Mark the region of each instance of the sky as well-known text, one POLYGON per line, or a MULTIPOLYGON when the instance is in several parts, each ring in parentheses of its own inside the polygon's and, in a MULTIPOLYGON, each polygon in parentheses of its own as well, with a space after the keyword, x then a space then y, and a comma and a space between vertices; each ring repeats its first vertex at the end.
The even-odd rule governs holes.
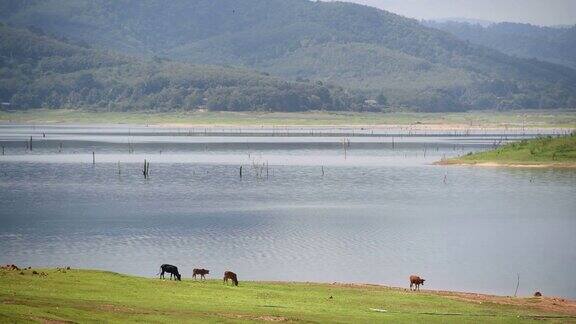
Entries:
POLYGON ((526 23, 538 25, 571 25, 576 24, 576 0, 343 0, 350 2, 354 2, 381 8, 407 17, 423 19, 464 18, 500 22, 504 21, 526 23))

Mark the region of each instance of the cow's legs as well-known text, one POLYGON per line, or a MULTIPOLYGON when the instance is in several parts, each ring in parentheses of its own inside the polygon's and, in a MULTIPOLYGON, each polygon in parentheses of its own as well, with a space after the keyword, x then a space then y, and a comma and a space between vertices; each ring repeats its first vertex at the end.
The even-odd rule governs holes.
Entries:
POLYGON ((161 279, 164 279, 164 272, 165 274, 164 270, 162 270, 160 276, 161 279))

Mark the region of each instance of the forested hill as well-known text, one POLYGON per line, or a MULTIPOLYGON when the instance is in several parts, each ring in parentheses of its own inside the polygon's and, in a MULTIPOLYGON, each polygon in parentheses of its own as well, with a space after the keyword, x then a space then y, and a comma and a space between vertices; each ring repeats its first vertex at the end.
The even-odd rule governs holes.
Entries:
POLYGON ((366 6, 340 2, 314 2, 306 0, 128 0, 116 1, 63 0, 0 0, 0 19, 11 26, 27 27, 33 26, 44 31, 98 47, 147 58, 155 56, 191 63, 249 68, 287 79, 336 84, 363 94, 367 98, 386 97, 392 106, 431 111, 479 109, 494 109, 576 107, 576 72, 571 69, 535 60, 515 58, 489 48, 471 44, 445 32, 422 26, 418 21, 366 6))
POLYGON ((215 110, 238 110, 295 111, 328 109, 333 110, 363 110, 363 98, 353 98, 342 89, 309 82, 287 82, 277 78, 246 70, 211 66, 200 66, 160 59, 141 59, 90 49, 66 40, 62 40, 29 31, 0 26, 0 101, 10 104, 11 109, 32 108, 87 108, 116 111, 129 110, 188 110, 200 108, 215 110))
POLYGON ((493 48, 507 54, 525 58, 536 58, 540 60, 563 65, 576 69, 576 26, 566 27, 544 27, 527 24, 513 23, 498 23, 485 26, 463 22, 445 21, 446 22, 424 21, 423 24, 427 26, 443 30, 452 34, 463 40, 469 41, 473 43, 493 48))

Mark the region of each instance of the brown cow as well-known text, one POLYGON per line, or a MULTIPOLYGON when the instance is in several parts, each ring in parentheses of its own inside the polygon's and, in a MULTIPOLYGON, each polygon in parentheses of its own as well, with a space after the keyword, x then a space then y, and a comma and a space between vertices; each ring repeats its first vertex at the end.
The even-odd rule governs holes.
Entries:
POLYGON ((193 268, 193 276, 192 276, 195 280, 197 275, 200 275, 201 279, 205 279, 205 275, 209 274, 209 270, 205 269, 199 269, 195 268, 194 270, 193 268))
POLYGON ((411 275, 409 279, 410 279, 410 290, 412 290, 413 285, 414 287, 414 291, 419 290, 420 285, 424 285, 424 283, 425 279, 419 278, 421 277, 415 275, 411 275))
POLYGON ((8 264, 10 265, 2 266, 1 269, 6 270, 13 271, 17 271, 21 270, 20 268, 13 264, 8 264))
POLYGON ((227 283, 228 279, 232 280, 232 281, 235 286, 239 286, 238 285, 237 275, 233 272, 229 271, 225 271, 224 273, 224 277, 223 279, 224 283, 227 283))

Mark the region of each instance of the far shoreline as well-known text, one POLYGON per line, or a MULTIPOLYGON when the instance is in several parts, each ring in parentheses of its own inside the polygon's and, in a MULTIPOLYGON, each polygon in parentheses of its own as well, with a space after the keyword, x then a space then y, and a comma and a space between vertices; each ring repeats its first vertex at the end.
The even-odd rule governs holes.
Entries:
POLYGON ((231 127, 237 128, 241 127, 258 128, 267 127, 290 128, 339 128, 398 129, 420 131, 433 131, 486 132, 490 131, 529 132, 540 129, 550 131, 567 132, 576 129, 576 110, 498 111, 440 112, 342 112, 322 111, 292 112, 218 112, 214 111, 158 112, 137 111, 133 112, 106 112, 60 109, 28 109, 30 110, 6 111, 0 110, 0 125, 72 125, 129 125, 168 128, 205 128, 209 129, 231 127))
POLYGON ((0 119, 0 126, 47 126, 51 127, 58 126, 110 127, 115 126, 167 129, 200 130, 204 129, 212 131, 223 130, 232 130, 245 131, 266 129, 280 131, 284 130, 291 131, 300 131, 308 132, 318 130, 344 130, 348 132, 372 130, 376 131, 403 132, 397 136, 438 135, 447 135, 464 136, 499 135, 524 135, 553 134, 563 134, 573 132, 576 127, 534 126, 520 126, 498 125, 472 126, 461 124, 335 124, 331 125, 325 124, 206 124, 180 123, 141 123, 119 122, 115 123, 103 122, 77 122, 45 121, 7 122, 0 119))
POLYGON ((211 130, 224 129, 253 130, 261 129, 292 130, 331 130, 338 129, 361 130, 372 130, 409 131, 420 132, 424 136, 426 131, 433 132, 460 132, 454 135, 481 135, 490 134, 494 132, 505 132, 509 134, 524 134, 529 135, 536 134, 540 131, 548 133, 551 132, 559 134, 568 133, 576 129, 576 127, 566 126, 541 126, 533 125, 529 126, 509 125, 485 125, 481 126, 475 125, 472 126, 463 124, 427 124, 423 123, 417 124, 345 124, 272 124, 266 123, 242 124, 212 123, 208 124, 204 123, 142 123, 120 122, 97 122, 55 121, 46 120, 44 121, 10 121, 0 120, 0 126, 114 126, 162 128, 171 129, 207 129, 211 130))

